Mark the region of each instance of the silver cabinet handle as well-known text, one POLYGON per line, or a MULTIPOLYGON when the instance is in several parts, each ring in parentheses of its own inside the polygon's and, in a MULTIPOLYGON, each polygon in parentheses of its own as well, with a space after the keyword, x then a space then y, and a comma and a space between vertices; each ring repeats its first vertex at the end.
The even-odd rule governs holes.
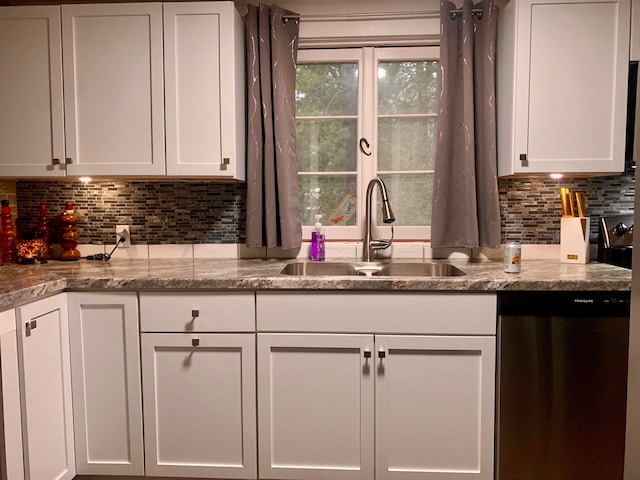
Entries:
POLYGON ((365 350, 364 353, 364 358, 367 359, 371 358, 372 354, 371 351, 367 350, 365 350))
POLYGON ((198 309, 192 309, 191 314, 194 319, 199 317, 200 315, 200 313, 198 309))
POLYGON ((198 347, 200 344, 200 339, 196 337, 194 338, 192 338, 192 346, 194 347, 198 347))
POLYGON ((29 337, 30 335, 31 337, 31 331, 37 328, 37 321, 35 320, 31 320, 33 321, 27 322, 25 324, 25 336, 29 337))
POLYGON ((60 159, 56 158, 53 158, 52 161, 52 165, 60 165, 60 159))
POLYGON ((522 167, 528 167, 528 161, 527 154, 525 153, 519 155, 519 159, 522 167))
POLYGON ((380 359, 384 359, 386 356, 386 352, 384 350, 380 350, 379 352, 378 350, 378 358, 380 359))
POLYGON ((66 158, 65 159, 65 163, 66 165, 71 164, 73 163, 72 159, 68 157, 66 158))
POLYGON ((230 158, 223 158, 221 164, 221 168, 222 170, 226 170, 230 163, 230 158))

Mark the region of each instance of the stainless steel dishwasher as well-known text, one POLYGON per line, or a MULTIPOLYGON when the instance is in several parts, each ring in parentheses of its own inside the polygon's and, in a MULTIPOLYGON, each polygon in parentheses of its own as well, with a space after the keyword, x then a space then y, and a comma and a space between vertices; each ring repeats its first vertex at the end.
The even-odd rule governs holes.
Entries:
POLYGON ((498 295, 498 353, 496 467, 498 480, 615 480, 623 478, 630 304, 630 292, 556 292, 505 292, 498 295))

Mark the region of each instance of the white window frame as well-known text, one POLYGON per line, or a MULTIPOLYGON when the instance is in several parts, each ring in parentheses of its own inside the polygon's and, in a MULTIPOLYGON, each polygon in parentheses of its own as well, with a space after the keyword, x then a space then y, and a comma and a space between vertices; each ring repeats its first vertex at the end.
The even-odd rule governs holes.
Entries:
MULTIPOLYGON (((366 204, 366 189, 370 179, 378 175, 377 165, 378 139, 378 126, 377 97, 378 93, 377 66, 381 61, 410 61, 439 60, 439 46, 415 46, 413 47, 364 47, 321 49, 303 49, 298 52, 298 64, 341 62, 358 64, 358 124, 357 133, 358 139, 365 138, 370 142, 372 156, 365 156, 358 148, 357 153, 357 208, 355 226, 330 226, 323 217, 326 238, 330 240, 361 240, 363 236, 366 204)), ((429 241, 431 236, 431 226, 394 226, 394 240, 406 240, 429 241)), ((391 226, 376 226, 376 209, 374 204, 373 213, 373 233, 376 238, 391 238, 391 226)), ((310 238, 314 226, 303 226, 303 238, 310 238)), ((379 192, 377 187, 374 191, 374 202, 379 200, 379 192)), ((391 197, 390 201, 392 209, 395 198, 391 197)), ((397 171, 393 174, 403 173, 397 171)))

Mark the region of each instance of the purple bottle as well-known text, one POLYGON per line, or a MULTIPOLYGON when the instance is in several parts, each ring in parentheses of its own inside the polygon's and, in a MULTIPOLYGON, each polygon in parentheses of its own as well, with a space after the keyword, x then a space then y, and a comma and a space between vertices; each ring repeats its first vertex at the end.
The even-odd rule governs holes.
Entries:
POLYGON ((320 262, 325 260, 325 237, 324 230, 320 221, 323 215, 315 215, 316 222, 314 226, 314 231, 312 232, 311 243, 311 260, 320 262))

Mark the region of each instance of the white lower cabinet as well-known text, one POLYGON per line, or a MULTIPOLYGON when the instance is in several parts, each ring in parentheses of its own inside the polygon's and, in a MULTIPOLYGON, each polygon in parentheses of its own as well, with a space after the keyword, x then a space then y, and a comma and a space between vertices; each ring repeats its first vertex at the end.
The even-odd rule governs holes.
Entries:
POLYGON ((257 296, 259 475, 263 479, 331 480, 372 479, 396 480, 493 479, 495 356, 495 295, 361 294, 324 293, 312 294, 259 292, 257 296))
POLYGON ((258 376, 259 446, 260 456, 259 477, 267 479, 374 479, 374 390, 375 360, 365 360, 362 352, 373 350, 373 335, 287 334, 258 334, 258 376))
POLYGON ((23 423, 24 466, 25 478, 32 480, 71 480, 75 475, 74 445, 67 304, 66 294, 62 293, 51 297, 36 301, 16 309, 23 423))
POLYGON ((376 375, 375 403, 376 407, 376 479, 493 479, 494 372, 495 368, 495 338, 470 336, 383 336, 375 336, 377 357, 375 369, 376 375))
POLYGON ((493 474, 496 297, 490 294, 370 293, 336 292, 70 292, 39 300, 0 314, 0 349, 3 417, 0 467, 7 480, 70 480, 76 475, 175 477, 223 479, 328 480, 492 480, 493 474))
POLYGON ((138 307, 137 294, 133 292, 70 292, 68 296, 71 348, 76 456, 77 475, 144 475, 144 463, 138 307))
POLYGON ((256 479, 256 471, 255 311, 253 292, 237 294, 167 294, 141 293, 141 317, 143 332, 141 336, 143 383, 146 470, 148 476, 173 477, 191 477, 227 479, 256 479), (160 304, 166 305, 163 311, 157 311, 160 304), (230 330, 240 333, 226 333, 230 330))
POLYGON ((18 364, 17 339, 15 310, 0 312, 0 477, 6 480, 24 480, 21 413, 18 364))

